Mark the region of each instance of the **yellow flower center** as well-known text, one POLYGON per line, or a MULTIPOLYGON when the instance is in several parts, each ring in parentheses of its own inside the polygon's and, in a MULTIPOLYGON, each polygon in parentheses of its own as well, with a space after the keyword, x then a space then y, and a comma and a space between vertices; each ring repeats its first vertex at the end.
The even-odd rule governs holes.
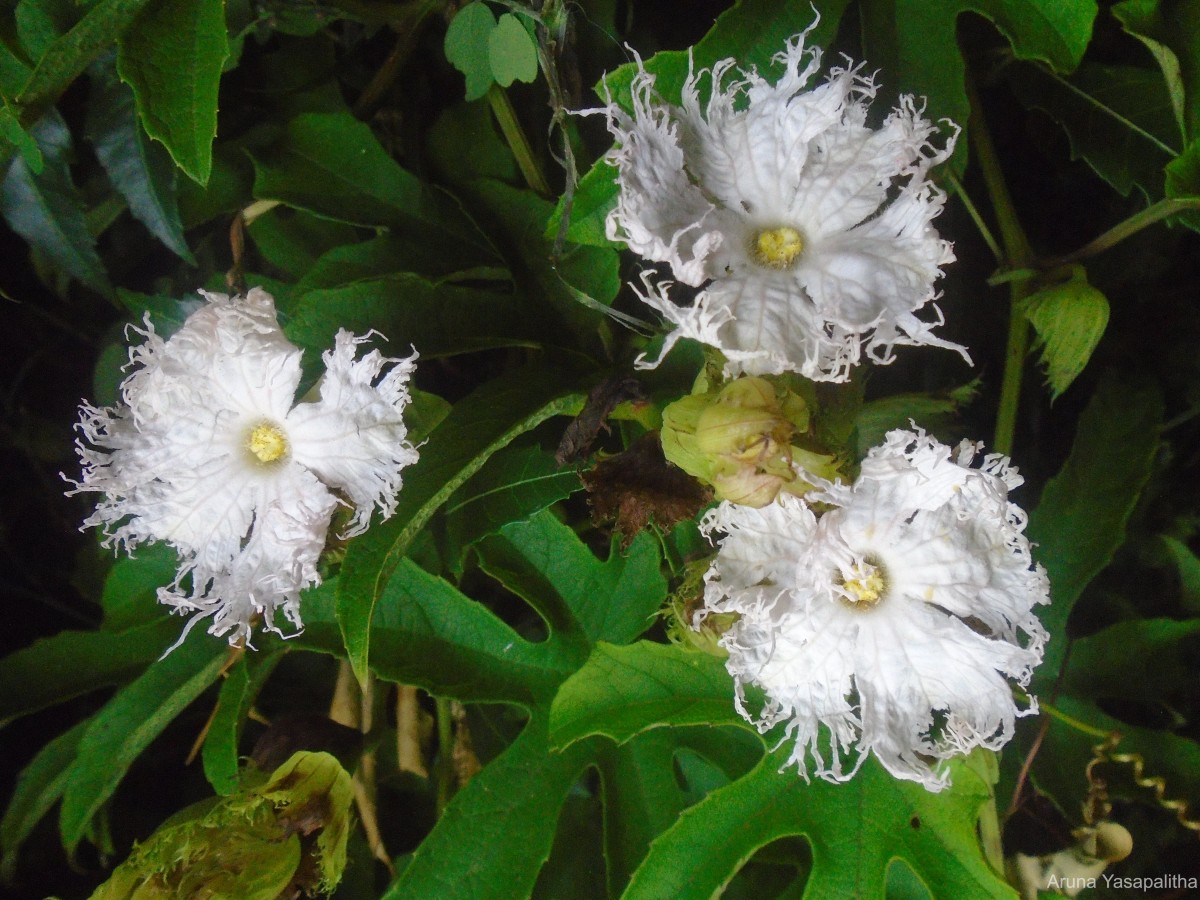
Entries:
POLYGON ((804 244, 800 231, 786 225, 761 231, 754 240, 752 250, 756 261, 763 266, 776 269, 785 269, 790 267, 804 250, 804 244))
POLYGON ((284 457, 290 451, 286 435, 278 426, 268 422, 263 422, 254 427, 247 436, 246 447, 250 454, 261 463, 272 463, 284 457))
POLYGON ((868 609, 877 605, 887 591, 887 583, 881 568, 867 561, 851 568, 852 577, 841 579, 841 586, 844 592, 842 599, 854 609, 868 609))

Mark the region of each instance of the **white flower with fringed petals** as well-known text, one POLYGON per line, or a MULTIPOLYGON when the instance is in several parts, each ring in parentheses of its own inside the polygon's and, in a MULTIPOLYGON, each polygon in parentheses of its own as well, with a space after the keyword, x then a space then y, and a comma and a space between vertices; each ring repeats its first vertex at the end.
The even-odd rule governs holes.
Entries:
POLYGON ((256 287, 243 298, 213 294, 165 341, 147 320, 144 343, 130 350, 130 373, 121 384, 122 403, 114 408, 81 407, 79 452, 84 472, 71 493, 96 492, 104 495, 84 525, 103 528, 106 546, 134 547, 150 541, 165 541, 179 553, 180 567, 173 583, 159 590, 159 600, 198 621, 211 616, 210 633, 248 640, 256 619, 278 633, 277 612, 300 628, 299 592, 320 582, 317 565, 335 508, 340 502, 354 509, 343 538, 364 532, 376 507, 385 517, 394 511, 403 469, 418 459, 402 418, 415 359, 387 359, 374 349, 358 360, 358 345, 369 339, 339 330, 333 349, 323 354, 325 372, 319 383, 319 400, 295 403, 301 376, 301 351, 288 341, 279 327, 273 297, 256 287))
POLYGON ((771 374, 793 371, 815 380, 844 381, 865 352, 876 363, 891 362, 895 345, 929 345, 967 352, 931 333, 942 320, 932 303, 942 266, 954 260, 952 249, 931 224, 943 207, 945 195, 929 181, 929 168, 950 157, 958 129, 938 148, 932 141, 936 128, 907 95, 876 129, 866 122, 877 85, 856 66, 832 68, 825 83, 809 87, 820 66, 821 50, 803 46, 807 32, 793 38, 775 60, 784 70, 773 84, 752 70, 729 77, 735 62, 728 58, 687 78, 680 107, 661 102, 655 94, 655 76, 640 68, 632 85, 633 115, 611 101, 605 111, 617 144, 606 159, 618 169, 619 198, 607 221, 608 235, 648 260, 668 264, 675 280, 702 289, 690 306, 677 306, 666 294, 667 285, 646 280, 642 297, 672 325, 663 353, 681 338, 692 338, 724 352, 730 373, 771 374), (915 314, 928 304, 934 313, 927 322, 915 314), (702 104, 701 89, 706 80, 712 96, 702 104))
POLYGON ((977 447, 965 442, 953 451, 920 431, 894 431, 869 454, 853 487, 839 482, 805 498, 824 512, 818 517, 805 502, 785 494, 761 510, 724 503, 705 519, 706 531, 725 533, 707 580, 703 616, 714 612, 739 614, 720 642, 729 652, 727 666, 737 685, 738 709, 764 731, 783 721, 795 746, 790 762, 831 781, 848 780, 871 752, 894 775, 939 791, 947 781, 937 762, 979 746, 998 750, 1013 736, 1015 718, 1037 710, 1017 707, 1009 679, 1024 687, 1041 658, 1046 634, 1032 608, 1050 600, 1045 571, 1032 561, 1023 512, 1008 500, 1008 491, 1022 482, 1006 458, 993 454, 977 458, 977 447), (745 687, 753 684, 766 694, 766 707, 756 714, 746 708, 745 687))

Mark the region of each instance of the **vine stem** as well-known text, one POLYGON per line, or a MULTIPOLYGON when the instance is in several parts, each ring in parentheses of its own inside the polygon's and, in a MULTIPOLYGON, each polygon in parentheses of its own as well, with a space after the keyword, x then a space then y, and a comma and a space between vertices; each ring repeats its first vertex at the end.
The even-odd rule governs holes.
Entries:
POLYGON ((439 819, 450 801, 453 790, 454 769, 453 764, 454 734, 451 700, 441 697, 435 697, 437 720, 438 750, 438 760, 436 770, 436 808, 439 819))
POLYGON ((1045 261, 1038 266, 1042 269, 1048 269, 1077 262, 1099 254, 1149 226, 1178 213, 1191 210, 1200 210, 1200 197, 1186 197, 1184 198, 1166 198, 1155 203, 1119 223, 1082 247, 1064 256, 1045 261))
MULTIPOLYGON (((1033 254, 1026 236, 1017 217, 982 110, 982 104, 973 80, 968 76, 967 87, 970 102, 969 137, 990 197, 998 225, 1008 268, 1025 268, 1032 262, 1033 254)), ((1013 280, 1010 284, 1010 317, 1000 401, 993 446, 997 452, 1010 456, 1013 447, 1025 359, 1029 346, 1029 325, 1020 308, 1020 303, 1029 293, 1029 282, 1013 280)))
POLYGON ((506 92, 498 84, 492 84, 487 93, 487 97, 494 115, 526 182, 530 188, 544 198, 552 197, 552 192, 546 179, 534 158, 531 145, 519 121, 506 92))

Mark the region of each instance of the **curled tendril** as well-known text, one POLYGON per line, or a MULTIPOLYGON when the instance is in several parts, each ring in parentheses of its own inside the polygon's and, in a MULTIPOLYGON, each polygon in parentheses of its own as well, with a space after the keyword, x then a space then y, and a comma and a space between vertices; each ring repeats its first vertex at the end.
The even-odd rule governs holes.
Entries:
POLYGON ((1153 791, 1156 802, 1159 806, 1173 813, 1182 826, 1200 836, 1200 820, 1190 815, 1188 802, 1177 799, 1171 799, 1166 796, 1166 780, 1160 776, 1150 776, 1145 773, 1145 761, 1140 753, 1113 753, 1122 738, 1120 732, 1112 731, 1103 742, 1093 746, 1093 755, 1084 772, 1089 784, 1088 796, 1084 804, 1084 821, 1089 825, 1106 818, 1111 810, 1107 788, 1107 782, 1096 774, 1096 768, 1109 762, 1131 766, 1133 780, 1139 786, 1153 791))

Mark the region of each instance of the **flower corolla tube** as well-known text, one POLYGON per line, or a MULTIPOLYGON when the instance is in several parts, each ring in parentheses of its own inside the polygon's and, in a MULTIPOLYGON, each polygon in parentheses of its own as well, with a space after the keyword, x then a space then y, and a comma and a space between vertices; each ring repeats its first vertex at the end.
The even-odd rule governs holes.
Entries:
POLYGON ((121 385, 122 403, 111 408, 82 405, 77 446, 83 472, 71 493, 94 492, 104 495, 83 526, 103 528, 106 545, 131 549, 145 542, 164 541, 177 551, 180 563, 174 582, 158 590, 158 599, 196 621, 211 616, 210 634, 230 634, 231 643, 249 638, 256 618, 277 633, 276 613, 300 628, 299 591, 321 582, 317 567, 335 508, 342 503, 353 510, 342 537, 363 533, 375 508, 388 517, 395 509, 402 469, 418 459, 402 418, 415 359, 388 359, 373 349, 358 359, 358 346, 370 338, 339 330, 332 350, 323 353, 324 371, 311 402, 294 402, 301 377, 301 350, 288 341, 279 327, 273 297, 256 287, 243 298, 202 292, 207 299, 168 340, 157 334, 147 318, 143 343, 130 349, 129 373, 121 385))
POLYGON ((766 731, 782 721, 794 748, 788 762, 833 782, 850 779, 871 752, 891 774, 939 791, 948 781, 941 761, 979 746, 997 750, 1013 736, 1015 718, 1036 711, 1036 701, 1017 707, 1009 679, 1024 687, 1041 658, 1046 634, 1032 607, 1050 600, 1046 572, 1032 561, 1023 512, 1007 499, 1009 490, 1023 481, 1004 456, 978 454, 978 446, 965 442, 953 450, 919 431, 896 430, 869 453, 854 484, 833 483, 801 500, 785 493, 763 509, 722 503, 703 522, 707 533, 725 533, 707 579, 704 608, 698 615, 737 613, 736 620, 723 637, 740 713, 766 731), (755 684, 766 696, 762 711, 747 708, 746 687, 755 684))
POLYGON ((936 147, 935 128, 911 96, 903 96, 878 128, 868 124, 868 108, 878 88, 860 66, 832 67, 825 82, 809 87, 820 68, 821 50, 803 46, 808 32, 793 37, 774 61, 784 69, 773 84, 754 71, 734 71, 734 60, 726 59, 687 78, 680 107, 661 101, 655 93, 655 76, 639 65, 632 84, 632 115, 611 100, 604 111, 617 144, 606 158, 618 171, 619 197, 607 220, 607 234, 647 260, 668 264, 674 280, 701 289, 690 306, 678 306, 666 295, 669 282, 657 283, 647 274, 642 299, 660 312, 672 327, 663 347, 664 355, 679 338, 691 338, 724 352, 728 373, 771 374, 793 371, 815 380, 844 381, 865 352, 876 363, 891 362, 895 345, 930 345, 967 352, 931 333, 941 321, 934 284, 954 253, 931 224, 943 207, 945 194, 929 181, 929 168, 950 157, 958 128, 936 147), (932 315, 922 319, 915 314, 928 304, 932 315))

